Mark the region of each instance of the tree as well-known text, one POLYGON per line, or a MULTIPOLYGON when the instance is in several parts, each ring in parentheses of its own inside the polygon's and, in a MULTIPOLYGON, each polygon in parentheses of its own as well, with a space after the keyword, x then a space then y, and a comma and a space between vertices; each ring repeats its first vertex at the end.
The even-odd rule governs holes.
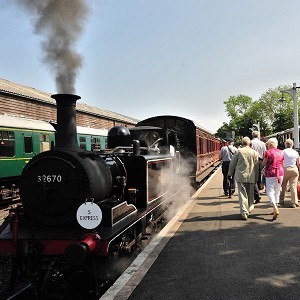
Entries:
POLYGON ((279 86, 273 89, 269 89, 264 93, 261 96, 257 101, 253 101, 251 97, 244 95, 230 96, 228 100, 224 101, 226 113, 230 118, 229 124, 223 122, 223 126, 217 131, 222 137, 226 136, 226 132, 235 131, 237 136, 250 136, 253 124, 257 124, 259 122, 260 126, 261 136, 265 136, 293 127, 293 101, 290 95, 284 92, 284 101, 280 101, 281 97, 283 93, 280 91, 288 90, 292 87, 287 85, 283 86, 279 86))
POLYGON ((223 139, 225 139, 227 137, 227 133, 230 131, 230 127, 229 124, 228 124, 225 122, 223 122, 223 124, 217 131, 215 135, 216 135, 216 137, 223 139))
POLYGON ((290 89, 292 87, 284 85, 286 86, 279 86, 276 88, 267 90, 259 99, 258 102, 260 102, 261 108, 263 112, 266 125, 271 133, 273 133, 284 130, 288 128, 292 127, 293 121, 293 101, 290 95, 286 93, 283 94, 281 91, 290 89), (284 94, 284 101, 280 101, 284 94))
POLYGON ((226 107, 227 115, 232 119, 234 119, 242 115, 251 107, 252 103, 252 98, 248 96, 244 95, 240 95, 236 96, 230 96, 228 100, 226 101, 224 101, 224 103, 226 107))
POLYGON ((293 114, 291 114, 275 113, 274 118, 274 120, 272 124, 273 130, 273 132, 278 132, 283 131, 289 128, 292 128, 293 126, 293 114))

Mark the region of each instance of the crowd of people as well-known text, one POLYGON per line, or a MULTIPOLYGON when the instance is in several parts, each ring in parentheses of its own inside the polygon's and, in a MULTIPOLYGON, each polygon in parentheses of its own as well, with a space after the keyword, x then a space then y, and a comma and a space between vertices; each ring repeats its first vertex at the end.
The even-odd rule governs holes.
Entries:
POLYGON ((276 138, 271 138, 264 142, 260 140, 260 135, 258 131, 253 131, 251 141, 249 137, 244 137, 241 142, 241 147, 235 148, 233 139, 229 139, 226 145, 221 148, 220 155, 220 159, 222 163, 223 185, 224 195, 231 197, 235 190, 235 185, 237 185, 240 212, 242 220, 247 220, 249 215, 254 208, 254 204, 260 203, 261 197, 261 191, 265 189, 265 191, 273 208, 273 220, 277 219, 279 212, 279 207, 285 204, 285 196, 288 184, 291 192, 291 202, 290 207, 295 208, 298 206, 298 198, 297 187, 299 175, 300 163, 299 153, 293 149, 293 142, 290 138, 285 141, 285 150, 278 149, 278 142, 276 138))

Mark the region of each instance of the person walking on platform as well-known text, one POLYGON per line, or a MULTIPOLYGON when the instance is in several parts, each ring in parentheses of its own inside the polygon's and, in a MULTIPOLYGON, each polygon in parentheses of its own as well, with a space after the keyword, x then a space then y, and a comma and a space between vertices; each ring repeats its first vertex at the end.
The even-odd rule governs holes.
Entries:
POLYGON ((233 139, 229 138, 228 140, 227 138, 227 145, 226 145, 221 148, 219 158, 222 162, 223 185, 223 188, 225 196, 228 196, 234 194, 235 190, 235 182, 234 173, 232 176, 230 182, 228 179, 228 175, 229 165, 232 158, 237 149, 233 144, 234 143, 233 139), (230 188, 231 186, 231 190, 230 192, 230 188))
POLYGON ((278 143, 277 138, 270 138, 267 142, 267 150, 264 155, 263 164, 265 168, 266 189, 266 193, 269 198, 269 200, 272 205, 274 209, 273 216, 273 221, 277 218, 279 214, 278 206, 280 194, 280 190, 283 179, 284 170, 283 169, 283 159, 284 161, 283 151, 277 149, 278 143))
POLYGON ((239 148, 236 153, 233 157, 230 163, 229 168, 228 175, 231 176, 235 173, 235 179, 237 183, 240 209, 240 212, 242 219, 247 220, 248 216, 254 208, 253 201, 254 203, 254 186, 258 179, 259 163, 258 153, 250 147, 251 142, 249 137, 244 137, 242 140, 242 148, 239 148))
POLYGON ((252 138, 251 142, 252 148, 253 149, 256 151, 257 151, 259 158, 259 171, 258 180, 254 188, 254 194, 255 204, 259 203, 261 199, 260 192, 260 188, 262 181, 262 170, 263 168, 262 163, 264 156, 264 154, 266 150, 266 146, 264 142, 260 140, 260 133, 257 131, 253 131, 252 134, 252 138))
POLYGON ((298 200, 297 187, 299 172, 300 163, 299 156, 298 152, 293 149, 293 142, 290 138, 285 141, 285 149, 283 150, 284 162, 283 166, 284 170, 284 172, 283 181, 281 186, 280 201, 280 205, 284 205, 284 201, 287 184, 289 182, 290 186, 291 196, 291 207, 294 208, 299 205, 298 204, 298 200))

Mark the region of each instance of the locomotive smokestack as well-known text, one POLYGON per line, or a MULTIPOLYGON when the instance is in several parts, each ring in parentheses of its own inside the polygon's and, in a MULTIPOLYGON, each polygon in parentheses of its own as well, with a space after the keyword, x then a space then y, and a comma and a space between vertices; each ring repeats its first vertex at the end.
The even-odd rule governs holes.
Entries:
POLYGON ((77 139, 76 116, 76 101, 82 97, 77 95, 67 94, 56 94, 51 96, 51 98, 55 99, 57 104, 57 115, 56 138, 56 143, 55 148, 58 149, 58 148, 65 149, 73 151, 79 151, 81 150, 78 144, 77 139))

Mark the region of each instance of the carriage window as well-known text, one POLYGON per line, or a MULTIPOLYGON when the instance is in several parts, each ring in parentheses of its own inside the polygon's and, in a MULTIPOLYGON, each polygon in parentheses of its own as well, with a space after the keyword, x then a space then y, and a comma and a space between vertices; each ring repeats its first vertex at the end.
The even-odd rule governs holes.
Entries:
POLYGON ((101 150, 100 138, 95 138, 91 137, 91 151, 97 151, 101 150))
POLYGON ((15 154, 15 139, 14 132, 9 131, 0 131, 0 156, 5 157, 13 157, 15 154))
POLYGON ((9 140, 14 140, 15 139, 14 134, 15 133, 11 131, 7 134, 9 135, 9 140))
POLYGON ((203 138, 200 137, 200 154, 203 154, 203 138))
POLYGON ((50 141, 50 136, 51 135, 47 134, 40 133, 39 136, 40 143, 41 142, 48 141, 46 142, 50 141))
POLYGON ((2 134, 2 139, 4 140, 8 140, 8 131, 3 131, 2 134))
POLYGON ((80 148, 86 150, 86 138, 84 137, 79 137, 79 144, 80 148))
POLYGON ((45 134, 41 133, 39 134, 40 148, 40 152, 42 152, 50 150, 50 136, 49 134, 45 134))
POLYGON ((24 153, 31 153, 33 152, 33 148, 32 137, 28 136, 24 136, 24 153))

